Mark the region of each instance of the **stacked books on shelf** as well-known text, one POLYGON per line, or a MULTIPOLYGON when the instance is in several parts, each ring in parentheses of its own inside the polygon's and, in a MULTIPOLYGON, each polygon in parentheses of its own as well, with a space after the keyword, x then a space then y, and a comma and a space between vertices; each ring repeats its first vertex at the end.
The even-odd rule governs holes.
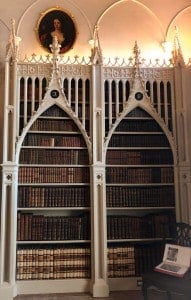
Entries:
POLYGON ((90 240, 90 223, 89 214, 82 214, 75 216, 50 216, 39 214, 28 213, 24 213, 18 212, 17 223, 17 241, 46 241, 51 240, 49 241, 62 240, 90 240))
POLYGON ((38 208, 43 207, 71 207, 89 207, 90 191, 89 186, 80 186, 74 185, 76 186, 61 186, 63 187, 57 186, 20 186, 18 192, 18 208, 27 208, 34 207, 38 208))
POLYGON ((17 267, 16 280, 33 280, 56 279, 83 278, 90 278, 90 266, 91 262, 90 253, 90 248, 86 246, 81 247, 79 246, 71 246, 67 245, 67 247, 61 246, 31 246, 33 247, 25 246, 19 247, 17 250, 17 267))
POLYGON ((136 275, 135 264, 135 251, 134 246, 110 246, 108 249, 107 258, 108 256, 108 277, 112 278, 119 277, 132 277, 136 275))
POLYGON ((91 238, 90 203, 89 164, 87 146, 83 137, 79 129, 73 120, 60 108, 55 105, 49 108, 33 123, 24 140, 21 149, 19 160, 18 188, 17 231, 17 265, 16 280, 23 280, 62 279, 75 278, 90 278, 91 268, 91 250, 90 244, 91 238))
POLYGON ((175 218, 174 214, 168 213, 153 213, 142 216, 138 216, 118 215, 108 215, 107 220, 107 236, 109 240, 116 239, 133 239, 156 238, 170 238, 171 234, 170 230, 168 225, 175 223, 175 218))

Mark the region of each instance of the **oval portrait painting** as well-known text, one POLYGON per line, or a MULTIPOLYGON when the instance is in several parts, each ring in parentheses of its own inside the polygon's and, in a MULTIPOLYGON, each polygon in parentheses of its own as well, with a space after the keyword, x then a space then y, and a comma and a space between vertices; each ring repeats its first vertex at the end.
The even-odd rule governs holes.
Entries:
POLYGON ((51 45, 53 41, 53 37, 57 37, 58 42, 61 46, 60 51, 60 53, 64 53, 70 50, 73 46, 76 39, 76 28, 72 17, 68 14, 65 12, 59 9, 51 9, 41 14, 41 16, 38 22, 37 29, 37 33, 39 41, 42 47, 46 50, 51 53, 51 45))

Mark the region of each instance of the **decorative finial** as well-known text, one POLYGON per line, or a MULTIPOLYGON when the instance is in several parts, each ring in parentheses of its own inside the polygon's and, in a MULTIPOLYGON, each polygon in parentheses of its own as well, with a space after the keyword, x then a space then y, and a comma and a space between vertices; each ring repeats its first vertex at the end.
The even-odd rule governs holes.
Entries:
POLYGON ((17 36, 16 37, 15 30, 15 21, 12 17, 11 22, 11 31, 9 40, 9 44, 7 46, 7 55, 11 55, 14 60, 17 60, 18 56, 19 44, 21 40, 21 38, 17 36))
POLYGON ((135 63, 135 67, 139 67, 140 61, 140 51, 136 40, 135 43, 133 50, 135 63))
POLYGON ((53 38, 53 42, 50 46, 51 50, 51 52, 54 54, 52 55, 57 57, 60 51, 61 46, 58 41, 58 39, 55 35, 53 38))
POLYGON ((134 58, 134 66, 132 76, 132 83, 130 91, 129 100, 128 98, 127 104, 131 102, 128 101, 133 101, 134 104, 135 102, 140 104, 143 100, 143 102, 148 101, 148 97, 147 94, 145 87, 144 81, 142 77, 142 71, 140 68, 141 63, 140 56, 140 51, 136 40, 133 50, 134 58))
POLYGON ((183 56, 182 51, 179 35, 178 28, 179 27, 175 26, 175 33, 173 49, 172 54, 175 66, 176 65, 184 66, 185 64, 183 56))
POLYGON ((101 64, 103 60, 102 57, 102 53, 99 40, 98 31, 98 27, 96 24, 94 31, 94 33, 93 40, 90 40, 89 43, 91 47, 91 61, 93 64, 97 64, 99 63, 101 64))
POLYGON ((12 35, 15 36, 15 21, 12 17, 11 19, 11 27, 12 35))
POLYGON ((133 52, 136 58, 137 57, 138 57, 140 53, 140 51, 136 40, 135 43, 134 47, 133 52))
POLYGON ((57 73, 58 69, 58 56, 60 51, 61 45, 60 45, 56 36, 53 37, 53 42, 50 46, 53 56, 52 61, 53 59, 53 71, 56 71, 57 73))

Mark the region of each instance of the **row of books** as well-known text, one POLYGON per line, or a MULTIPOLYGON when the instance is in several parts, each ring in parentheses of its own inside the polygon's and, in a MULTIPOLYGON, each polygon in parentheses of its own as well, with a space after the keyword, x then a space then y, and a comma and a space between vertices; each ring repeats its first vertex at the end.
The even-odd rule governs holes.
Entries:
POLYGON ((53 148, 49 149, 35 148, 23 148, 21 149, 20 158, 20 163, 22 164, 26 163, 33 164, 84 164, 88 165, 87 164, 89 163, 88 158, 88 154, 86 149, 57 149, 53 148))
POLYGON ((40 135, 37 133, 31 133, 29 132, 25 138, 24 141, 23 145, 26 146, 41 146, 48 147, 86 147, 85 141, 84 140, 81 135, 77 134, 78 135, 69 135, 71 136, 66 135, 48 134, 44 134, 44 133, 40 135))
POLYGON ((116 130, 118 132, 137 132, 135 131, 144 132, 161 132, 161 128, 155 120, 148 119, 140 120, 134 119, 136 120, 127 119, 123 119, 117 127, 116 130))
MULTIPOLYGON (((49 246, 39 247, 19 246, 17 250, 16 280, 42 280, 55 279, 90 278, 91 274, 91 255, 89 247, 73 247, 69 246, 67 247, 49 246)), ((153 244, 114 246, 109 246, 107 251, 108 273, 108 277, 113 278, 141 276, 144 273, 154 268, 161 260, 163 253, 163 249, 164 247, 162 243, 151 243, 153 244)))
POLYGON ((159 134, 134 134, 113 134, 111 139, 109 143, 109 147, 149 147, 147 148, 156 147, 170 147, 169 144, 169 143, 165 135, 159 134))
MULTIPOLYGON (((79 147, 86 147, 85 142, 81 135, 77 134, 70 135, 66 135, 50 134, 44 133, 40 135, 31 131, 26 135, 23 145, 26 146, 46 146, 79 147)), ((157 148, 166 147, 170 147, 167 138, 163 135, 140 135, 142 134, 130 135, 124 134, 116 135, 114 134, 111 139, 109 143, 109 147, 146 147, 149 149, 153 147, 159 147, 157 148)))
MULTIPOLYGON (((90 193, 89 186, 58 187, 47 187, 25 186, 20 186, 18 190, 18 207, 90 207, 90 193)), ((173 186, 145 187, 140 187, 110 186, 106 186, 106 201, 107 207, 170 207, 175 205, 174 198, 174 188, 173 186)))
POLYGON ((171 236, 171 232, 167 225, 175 223, 175 217, 173 212, 169 213, 150 214, 142 216, 138 216, 116 215, 107 215, 107 237, 109 240, 122 239, 132 239, 155 238, 166 238, 171 236))
POLYGON ((18 177, 19 183, 88 183, 90 179, 89 172, 89 168, 87 167, 48 167, 45 166, 41 167, 20 167, 19 169, 19 173, 18 177))
POLYGON ((123 246, 119 245, 109 246, 108 249, 108 277, 112 278, 129 277, 137 276, 138 277, 142 276, 143 273, 150 271, 160 262, 163 255, 163 251, 164 247, 163 242, 156 242, 151 244, 151 243, 128 245, 123 246))
POLYGON ((58 279, 81 278, 90 278, 91 270, 91 255, 89 247, 70 247, 66 248, 56 246, 58 247, 47 247, 39 248, 23 247, 25 248, 19 247, 17 250, 16 259, 17 257, 16 270, 16 280, 35 280, 58 279))
MULTIPOLYGON (((38 163, 47 164, 47 162, 50 164, 88 164, 88 154, 86 149, 54 149, 54 147, 50 149, 32 148, 22 148, 20 155, 20 163, 29 163, 33 164, 38 163)), ((107 150, 106 163, 109 164, 124 164, 128 165, 143 164, 172 164, 172 153, 168 150, 157 150, 147 151, 143 150, 139 151, 125 150, 121 150, 107 150)))
POLYGON ((111 165, 118 164, 134 165, 143 164, 172 164, 173 162, 172 154, 171 150, 167 149, 159 150, 160 149, 154 150, 136 150, 138 151, 132 150, 124 150, 116 149, 110 150, 110 148, 107 152, 106 161, 107 164, 113 164, 111 165))
MULTIPOLYGON (((48 109, 43 113, 43 117, 49 116, 55 118, 70 118, 62 109, 55 105, 52 107, 51 107, 48 109)), ((81 95, 78 99, 78 105, 77 109, 78 113, 78 116, 82 116, 83 115, 88 116, 90 112, 89 105, 89 99, 86 98, 88 97, 84 97, 84 100, 82 104, 82 99, 81 95)), ((75 101, 71 101, 71 107, 75 112, 76 104, 76 98, 75 101)), ((84 96, 88 94, 84 92, 84 96)))
MULTIPOLYGON (((47 187, 25 186, 20 186, 18 190, 18 207, 86 207, 90 207, 90 193, 89 186, 85 186, 61 187, 47 187)), ((153 188, 141 187, 132 188, 134 187, 114 186, 106 186, 106 203, 108 208, 111 207, 172 207, 175 205, 174 194, 174 186, 151 187, 153 188)))
POLYGON ((30 129, 32 131, 71 131, 78 132, 79 130, 77 126, 72 119, 64 119, 60 120, 54 119, 45 119, 47 120, 41 119, 37 119, 33 124, 30 129))
POLYGON ((19 186, 18 191, 18 207, 75 207, 90 207, 90 191, 89 186, 55 187, 47 187, 25 186, 19 186))
MULTIPOLYGON (((27 111, 27 115, 28 117, 33 115, 35 109, 35 112, 38 108, 40 103, 36 98, 35 100, 34 104, 34 108, 33 108, 31 101, 26 103, 24 102, 20 102, 20 120, 24 118, 25 111, 27 111)), ((90 117, 90 113, 89 104, 87 103, 83 103, 79 101, 78 100, 78 105, 76 113, 78 117, 79 118, 86 117, 86 119, 89 123, 90 117)), ((51 115, 43 113, 43 117, 55 119, 65 118, 66 119, 71 120, 71 119, 68 115, 63 113, 63 115, 62 117, 53 112, 51 115)), ((76 109, 76 103, 72 102, 71 105, 72 110, 75 111, 76 109)))
POLYGON ((137 167, 107 167, 106 170, 106 179, 107 183, 173 183, 174 177, 173 168, 171 167, 143 167, 145 168, 137 167))
MULTIPOLYGON (((132 119, 136 118, 137 119, 152 119, 152 118, 147 112, 140 108, 137 107, 131 111, 127 114, 125 118, 132 119)), ((109 94, 108 90, 105 90, 105 113, 107 117, 109 114, 109 107, 112 103, 112 110, 112 115, 115 116, 117 115, 116 108, 116 102, 113 101, 111 104, 111 102, 109 102, 109 94)), ((124 103, 122 98, 121 100, 119 97, 119 107, 121 108, 121 112, 123 109, 124 103)), ((126 99, 128 99, 129 95, 129 87, 126 91, 126 99)))
POLYGON ((137 187, 115 186, 106 186, 106 199, 107 207, 168 207, 175 206, 175 194, 173 186, 143 187, 137 187))
POLYGON ((131 277, 136 275, 135 270, 135 253, 134 246, 117 246, 113 247, 109 247, 107 252, 108 268, 108 277, 112 278, 119 277, 131 277))
POLYGON ((64 117, 68 117, 67 113, 62 109, 56 105, 53 105, 44 112, 43 112, 42 116, 45 117, 43 116, 58 117, 62 118, 64 117))
POLYGON ((129 112, 127 116, 129 117, 133 117, 134 119, 134 117, 138 118, 142 117, 143 118, 148 118, 150 119, 151 117, 146 111, 139 107, 136 107, 136 108, 129 112))
POLYGON ((90 221, 89 214, 85 214, 74 216, 53 216, 39 215, 35 215, 31 213, 26 213, 18 212, 17 217, 17 241, 43 241, 53 240, 51 241, 60 240, 90 240, 90 221))
MULTIPOLYGON (((123 110, 123 106, 124 106, 123 100, 121 96, 123 94, 122 90, 122 86, 120 87, 118 91, 119 95, 118 103, 118 111, 116 108, 116 91, 112 90, 110 96, 108 90, 108 86, 105 90, 105 112, 106 116, 108 116, 110 111, 113 117, 117 116, 117 114, 123 110)), ((152 117, 148 114, 142 110, 142 112, 137 110, 137 108, 127 114, 126 118, 130 119, 131 118, 148 119, 152 119, 152 117)), ((155 97, 153 100, 153 105, 156 110, 156 111, 160 112, 160 116, 165 119, 166 111, 166 103, 162 102, 159 103, 157 99, 155 97)), ((168 102, 167 105, 168 113, 168 117, 171 118, 172 116, 172 111, 171 102, 168 102)), ((128 99, 130 91, 130 88, 126 86, 127 87, 124 86, 125 89, 126 99, 128 99)), ((148 90, 148 95, 150 95, 150 87, 146 90, 148 90)))

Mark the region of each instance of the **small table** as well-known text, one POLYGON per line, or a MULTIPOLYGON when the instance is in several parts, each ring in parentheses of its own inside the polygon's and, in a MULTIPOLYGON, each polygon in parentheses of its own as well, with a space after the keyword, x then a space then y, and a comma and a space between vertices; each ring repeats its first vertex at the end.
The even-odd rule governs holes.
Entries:
POLYGON ((165 274, 154 271, 147 273, 142 276, 143 286, 142 286, 144 297, 145 300, 179 300, 191 300, 191 271, 187 272, 184 276, 185 277, 180 278, 165 274))

